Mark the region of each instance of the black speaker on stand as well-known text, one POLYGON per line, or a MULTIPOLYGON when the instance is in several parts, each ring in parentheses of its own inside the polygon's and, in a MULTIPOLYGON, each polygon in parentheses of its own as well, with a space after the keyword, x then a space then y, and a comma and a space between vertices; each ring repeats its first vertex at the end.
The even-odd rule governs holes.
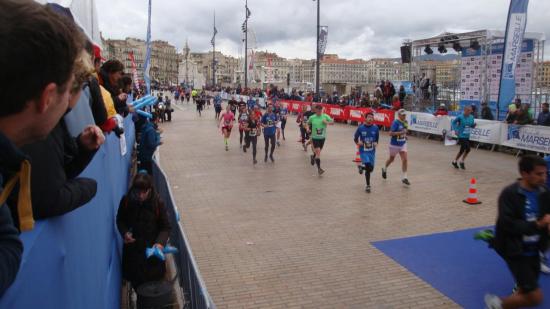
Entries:
POLYGON ((411 61, 411 46, 409 45, 403 45, 405 46, 401 46, 401 57, 402 63, 410 63, 411 61))

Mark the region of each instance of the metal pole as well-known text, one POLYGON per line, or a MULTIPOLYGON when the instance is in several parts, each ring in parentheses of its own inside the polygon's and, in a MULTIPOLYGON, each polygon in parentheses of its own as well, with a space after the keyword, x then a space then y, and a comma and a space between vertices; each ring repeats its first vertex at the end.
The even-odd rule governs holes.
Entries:
POLYGON ((245 2, 245 53, 244 57, 245 59, 244 74, 245 72, 244 79, 245 79, 244 83, 244 87, 246 90, 248 82, 248 80, 247 82, 248 76, 248 63, 247 59, 248 49, 247 45, 248 33, 247 25, 248 19, 248 15, 247 0, 245 2))
POLYGON ((319 48, 320 34, 320 0, 316 0, 317 2, 317 27, 316 52, 316 93, 315 91, 318 101, 320 98, 320 67, 320 52, 319 48))
MULTIPOLYGON (((216 80, 215 75, 216 71, 215 52, 215 36, 216 36, 215 32, 214 33, 213 42, 213 55, 212 72, 212 85, 214 88, 216 84, 216 80)), ((214 15, 214 31, 215 31, 215 16, 215 12, 214 15)))

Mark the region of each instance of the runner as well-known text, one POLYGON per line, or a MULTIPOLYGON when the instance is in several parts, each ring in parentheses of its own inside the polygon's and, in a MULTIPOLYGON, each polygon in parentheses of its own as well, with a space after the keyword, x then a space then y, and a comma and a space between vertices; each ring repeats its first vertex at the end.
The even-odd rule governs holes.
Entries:
POLYGON ((215 117, 216 120, 220 120, 219 119, 222 109, 222 101, 221 97, 219 93, 216 93, 215 97, 214 98, 215 117))
POLYGON ((279 148, 280 146, 280 138, 282 123, 281 111, 282 109, 280 103, 280 102, 275 100, 274 105, 273 113, 277 116, 276 131, 276 143, 279 148))
POLYGON ((298 116, 296 122, 298 123, 300 130, 301 138, 299 142, 303 143, 302 144, 303 149, 307 152, 307 147, 306 143, 307 143, 310 137, 308 132, 312 131, 308 123, 308 120, 310 116, 314 115, 314 113, 310 110, 309 106, 304 104, 302 107, 302 110, 298 116))
POLYGON ((235 97, 232 97, 231 100, 228 101, 229 107, 230 105, 231 112, 235 115, 236 115, 238 103, 237 102, 235 99, 235 97))
MULTIPOLYGON (((281 105, 280 111, 279 116, 280 114, 280 132, 282 133, 283 141, 286 140, 284 132, 286 125, 288 114, 288 108, 284 106, 281 105)), ((279 140, 279 136, 277 136, 278 141, 279 140)))
POLYGON ((199 117, 202 117, 202 112, 204 108, 204 98, 202 97, 197 97, 193 99, 196 105, 197 111, 199 115, 199 117))
POLYGON ((359 174, 365 173, 366 185, 365 192, 370 193, 371 192, 370 179, 371 174, 374 169, 375 161, 375 153, 379 138, 379 130, 377 126, 373 125, 374 117, 373 113, 370 112, 365 115, 364 123, 357 128, 354 137, 354 142, 359 146, 362 164, 358 166, 359 174))
POLYGON ((406 120, 406 113, 404 109, 400 109, 397 113, 399 118, 394 121, 390 129, 391 142, 389 148, 390 157, 386 162, 384 167, 382 169, 382 176, 385 180, 387 177, 387 169, 394 160, 396 155, 399 154, 401 158, 402 164, 402 183, 408 186, 410 183, 407 177, 407 138, 406 136, 408 128, 408 124, 406 120))
POLYGON ((257 113, 251 113, 247 124, 245 128, 246 134, 246 139, 245 137, 246 143, 242 150, 245 151, 252 146, 253 164, 257 164, 256 156, 257 152, 257 138, 261 133, 261 124, 259 123, 261 114, 261 112, 259 117, 257 113))
POLYGON ((496 226, 495 238, 491 242, 492 246, 499 255, 503 258, 514 278, 518 289, 513 294, 502 299, 495 295, 489 294, 485 295, 485 304, 489 309, 531 307, 539 305, 543 300, 543 292, 539 285, 540 263, 539 251, 544 251, 547 246, 550 221, 550 193, 545 185, 547 171, 545 159, 532 155, 526 155, 519 160, 520 179, 503 190, 498 200, 498 216, 496 226))
POLYGON ((261 120, 262 116, 262 112, 261 112, 259 104, 258 106, 257 104, 254 108, 252 114, 251 112, 251 116, 253 114, 258 118, 256 119, 261 120))
POLYGON ((321 104, 314 107, 316 113, 308 118, 308 124, 311 125, 311 136, 314 153, 311 157, 311 166, 317 164, 318 174, 321 175, 325 172, 321 167, 321 161, 320 159, 321 151, 324 145, 326 137, 326 131, 327 125, 333 125, 334 121, 331 117, 324 113, 323 113, 321 104))
POLYGON ((458 144, 460 145, 460 149, 454 161, 452 161, 452 165, 457 169, 459 169, 459 164, 461 169, 465 169, 464 161, 470 152, 471 148, 470 143, 470 137, 471 129, 475 128, 476 124, 473 115, 471 115, 472 109, 469 105, 464 108, 463 114, 455 118, 452 122, 452 126, 457 133, 458 137, 458 144), (461 156, 463 158, 460 160, 461 156), (458 162, 456 161, 461 160, 458 162))
POLYGON ((270 103, 267 107, 267 111, 262 117, 261 123, 264 129, 265 154, 264 162, 267 162, 268 155, 269 143, 271 143, 271 148, 269 157, 273 163, 275 158, 273 156, 275 148, 276 130, 277 117, 273 111, 273 107, 270 103))
POLYGON ((247 107, 250 112, 253 110, 256 105, 256 100, 251 96, 250 96, 246 104, 247 104, 247 107))
MULTIPOLYGON (((242 148, 245 153, 247 149, 242 147, 243 141, 243 139, 245 135, 245 128, 247 123, 250 118, 247 109, 246 105, 241 105, 240 103, 239 108, 239 114, 238 118, 239 126, 239 140, 240 148, 242 148)), ((245 142, 246 144, 246 140, 245 138, 245 142)))
POLYGON ((221 120, 217 127, 221 127, 222 133, 224 137, 225 150, 227 151, 229 150, 228 143, 235 118, 233 113, 231 112, 230 107, 229 105, 228 105, 225 112, 220 116, 221 120))

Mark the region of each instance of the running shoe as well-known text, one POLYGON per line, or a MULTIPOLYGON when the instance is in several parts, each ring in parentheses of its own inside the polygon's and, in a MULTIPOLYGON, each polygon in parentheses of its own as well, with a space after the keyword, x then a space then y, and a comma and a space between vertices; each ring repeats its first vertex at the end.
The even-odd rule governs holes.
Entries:
POLYGON ((312 166, 315 165, 315 157, 316 156, 312 155, 310 157, 310 163, 312 166))
POLYGON ((307 153, 307 146, 304 144, 306 143, 302 144, 302 146, 305 152, 306 151, 307 153))
POLYGON ((247 151, 247 150, 246 146, 243 146, 242 149, 245 154, 247 151))
POLYGON ((281 145, 279 141, 276 142, 276 143, 279 148, 280 146, 281 145))
POLYGON ((382 168, 382 177, 383 179, 387 179, 387 170, 384 168, 382 168))
POLYGON ((459 164, 461 169, 465 170, 465 166, 464 162, 460 162, 459 164))
POLYGON ((359 165, 358 166, 357 165, 359 174, 363 174, 363 166, 359 165))
POLYGON ((324 174, 325 171, 321 168, 318 169, 318 174, 320 175, 324 174))
POLYGON ((229 149, 229 148, 226 144, 225 149, 227 152, 229 149))
POLYGON ((273 155, 270 155, 270 159, 272 163, 273 162, 274 164, 275 161, 273 155))
POLYGON ((502 309, 502 303, 501 299, 497 296, 492 294, 486 294, 484 298, 484 301, 487 309, 502 309))
POLYGON ((267 162, 268 158, 267 154, 264 158, 264 162, 267 162))
POLYGON ((367 193, 371 193, 371 186, 367 185, 365 189, 366 194, 367 193))
POLYGON ((453 160, 452 165, 455 169, 459 169, 459 167, 456 161, 454 161, 453 160))
POLYGON ((474 234, 474 239, 477 240, 484 240, 482 241, 488 242, 494 238, 494 234, 493 230, 489 229, 487 229, 478 232, 474 234))
POLYGON ((283 135, 283 141, 286 141, 286 139, 283 135))
POLYGON ((402 183, 408 186, 410 185, 410 183, 408 179, 407 178, 403 178, 405 179, 402 179, 402 183))
POLYGON ((255 158, 253 161, 254 166, 255 165, 257 164, 257 160, 255 158))

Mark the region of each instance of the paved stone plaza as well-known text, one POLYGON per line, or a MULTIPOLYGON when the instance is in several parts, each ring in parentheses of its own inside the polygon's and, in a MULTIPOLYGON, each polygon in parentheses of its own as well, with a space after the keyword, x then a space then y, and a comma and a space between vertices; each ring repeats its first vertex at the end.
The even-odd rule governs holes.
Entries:
POLYGON ((208 289, 218 308, 458 308, 456 304, 372 246, 370 242, 489 225, 494 223, 496 212, 496 198, 502 187, 511 182, 517 177, 515 156, 474 149, 466 163, 467 171, 456 170, 449 164, 458 148, 442 146, 442 142, 411 137, 409 141, 409 178, 412 184, 408 189, 400 183, 400 159, 390 167, 387 181, 381 178, 380 169, 387 157, 389 136, 382 132, 372 181, 373 193, 364 193, 364 176, 358 174, 353 160, 355 153, 353 140, 354 126, 338 124, 329 128, 322 161, 326 173, 320 178, 297 140, 299 132, 293 116, 288 120, 286 142, 275 151, 275 163, 263 163, 263 137, 258 142, 258 164, 253 166, 251 152, 243 153, 238 146, 238 130, 232 134, 229 152, 224 151, 223 139, 216 126, 212 107, 199 118, 192 103, 177 106, 172 123, 164 124, 163 145, 160 150, 161 165, 169 177, 184 227, 208 289), (469 206, 463 203, 471 176, 477 178, 479 195, 483 205, 469 206))

